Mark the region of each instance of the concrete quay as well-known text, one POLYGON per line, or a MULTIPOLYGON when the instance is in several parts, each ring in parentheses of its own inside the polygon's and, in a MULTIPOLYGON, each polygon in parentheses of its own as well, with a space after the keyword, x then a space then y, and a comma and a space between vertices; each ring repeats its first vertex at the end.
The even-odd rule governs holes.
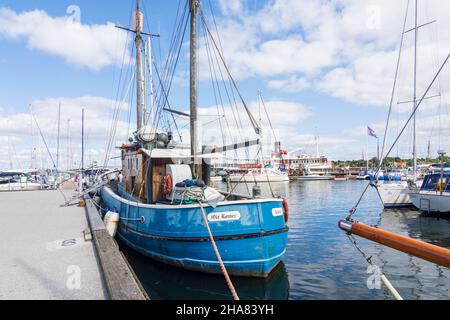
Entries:
POLYGON ((142 300, 147 298, 133 272, 119 251, 115 242, 102 227, 101 218, 89 198, 86 208, 75 206, 62 206, 65 202, 63 195, 68 199, 73 195, 70 190, 53 191, 0 192, 0 263, 0 300, 80 300, 133 299, 142 300))

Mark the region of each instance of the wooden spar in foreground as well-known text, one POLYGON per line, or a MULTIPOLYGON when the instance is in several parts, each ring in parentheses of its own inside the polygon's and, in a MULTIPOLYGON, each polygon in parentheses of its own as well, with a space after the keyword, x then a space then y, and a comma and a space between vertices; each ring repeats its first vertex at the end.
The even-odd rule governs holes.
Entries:
POLYGON ((381 244, 403 252, 423 259, 445 267, 450 268, 450 250, 405 236, 393 233, 357 222, 353 222, 340 220, 338 223, 339 228, 347 232, 381 244))

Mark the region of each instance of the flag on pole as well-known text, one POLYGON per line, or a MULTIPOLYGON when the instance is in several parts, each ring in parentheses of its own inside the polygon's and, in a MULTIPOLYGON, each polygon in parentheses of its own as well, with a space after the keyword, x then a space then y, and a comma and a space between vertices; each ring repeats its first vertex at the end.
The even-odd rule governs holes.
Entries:
POLYGON ((378 139, 377 135, 376 135, 374 130, 368 126, 367 127, 367 132, 368 136, 371 136, 378 139))

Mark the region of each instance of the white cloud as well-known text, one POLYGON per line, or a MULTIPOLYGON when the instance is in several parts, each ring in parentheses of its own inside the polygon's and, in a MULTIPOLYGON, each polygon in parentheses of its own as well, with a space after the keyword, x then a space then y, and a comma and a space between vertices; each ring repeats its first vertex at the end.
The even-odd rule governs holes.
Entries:
MULTIPOLYGON (((58 106, 61 102, 60 148, 62 163, 66 164, 68 149, 72 157, 79 162, 81 146, 81 109, 85 108, 85 129, 86 161, 93 160, 103 161, 106 145, 109 138, 114 109, 116 102, 105 98, 85 96, 77 98, 51 98, 32 102, 32 109, 47 144, 55 161, 56 157, 57 123, 58 119, 58 106)), ((0 136, 3 141, 9 141, 11 145, 9 151, 0 154, 0 167, 8 167, 12 155, 14 164, 23 163, 28 167, 32 160, 31 154, 34 154, 34 164, 45 163, 48 167, 52 166, 46 149, 39 132, 36 124, 32 118, 31 113, 20 112, 0 115, 0 136), (35 147, 36 151, 32 152, 35 147)), ((121 143, 127 139, 133 126, 130 127, 126 120, 118 120, 116 138, 121 143)), ((120 102, 121 110, 120 119, 127 119, 128 103, 120 102)))
MULTIPOLYGON (((427 151, 428 142, 430 142, 430 152, 432 157, 436 157, 438 149, 450 150, 450 114, 437 114, 432 115, 422 114, 417 119, 416 128, 417 150, 418 157, 427 157, 427 151)), ((349 138, 359 142, 359 146, 361 150, 365 150, 366 139, 368 138, 369 148, 373 157, 376 153, 376 139, 367 136, 367 129, 366 124, 352 128, 346 129, 343 134, 349 138)), ((412 120, 396 144, 392 149, 390 156, 399 156, 403 158, 412 158, 412 120)), ((403 116, 391 119, 387 135, 385 152, 391 148, 395 139, 396 139, 406 122, 407 117, 403 116)), ((382 146, 383 138, 386 122, 377 122, 368 124, 376 133, 379 138, 380 150, 382 146)))
MULTIPOLYGON (((247 1, 239 1, 239 10, 234 11, 222 6, 223 10, 219 28, 226 57, 234 75, 239 78, 266 77, 269 87, 290 92, 301 91, 310 84, 312 89, 355 104, 374 106, 387 106, 389 102, 402 26, 406 7, 406 1, 336 0, 330 1, 314 0, 274 0, 266 2, 260 9, 251 12, 251 19, 248 19, 247 1)), ((450 22, 447 18, 450 14, 450 2, 441 0, 419 2, 419 24, 435 19, 436 23, 420 29, 418 59, 419 93, 423 92, 440 64, 450 50, 450 22)), ((401 100, 410 100, 412 89, 412 48, 413 32, 406 34, 400 77, 398 95, 401 100)), ((413 25, 414 6, 410 5, 407 23, 407 29, 413 25)), ((442 74, 442 83, 446 83, 450 78, 448 71, 442 74)))
MULTIPOLYGON (((13 39, 26 39, 29 49, 43 51, 63 58, 70 63, 92 69, 97 70, 109 65, 121 65, 127 40, 126 33, 115 28, 113 23, 90 25, 78 23, 67 17, 51 17, 44 11, 40 10, 36 10, 18 13, 6 8, 0 8, 0 35, 13 39)), ((129 61, 130 52, 127 48, 125 63, 129 61)))
POLYGON ((292 76, 287 79, 283 80, 272 80, 267 83, 270 88, 279 89, 282 91, 291 92, 298 92, 302 91, 311 87, 310 83, 306 78, 294 76, 292 76))
MULTIPOLYGON (((261 111, 261 126, 263 133, 264 149, 268 151, 273 149, 274 141, 273 133, 268 120, 269 117, 277 138, 283 142, 285 148, 296 148, 305 142, 294 137, 298 132, 298 126, 313 115, 312 108, 301 104, 285 101, 268 99, 265 103, 268 115, 267 117, 263 108, 256 100, 247 104, 259 124, 259 114, 261 111)), ((199 108, 198 112, 201 125, 203 144, 214 144, 220 146, 243 141, 256 139, 256 134, 243 107, 237 109, 226 105, 224 108, 215 106, 203 107, 199 108)), ((183 141, 188 142, 189 138, 188 126, 189 120, 185 118, 180 118, 178 122, 180 128, 182 128, 183 141)))
POLYGON ((219 0, 219 4, 222 12, 231 13, 236 14, 234 13, 238 13, 243 10, 243 0, 219 0))

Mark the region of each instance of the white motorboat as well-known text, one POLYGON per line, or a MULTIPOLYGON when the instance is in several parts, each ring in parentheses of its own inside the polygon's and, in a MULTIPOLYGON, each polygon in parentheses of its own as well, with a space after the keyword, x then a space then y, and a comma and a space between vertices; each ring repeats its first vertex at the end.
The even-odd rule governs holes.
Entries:
POLYGON ((23 175, 16 177, 22 173, 17 172, 17 173, 13 172, 7 173, 3 172, 0 176, 3 179, 0 182, 0 191, 24 191, 39 190, 43 189, 43 184, 35 181, 30 181, 27 176, 23 175))
POLYGON ((223 178, 222 176, 212 176, 211 178, 210 176, 210 181, 213 182, 220 182, 224 179, 223 178))
POLYGON ((0 184, 0 192, 3 191, 24 191, 39 190, 43 189, 42 185, 38 183, 32 182, 28 182, 28 181, 24 183, 20 182, 12 182, 5 184, 0 184))

